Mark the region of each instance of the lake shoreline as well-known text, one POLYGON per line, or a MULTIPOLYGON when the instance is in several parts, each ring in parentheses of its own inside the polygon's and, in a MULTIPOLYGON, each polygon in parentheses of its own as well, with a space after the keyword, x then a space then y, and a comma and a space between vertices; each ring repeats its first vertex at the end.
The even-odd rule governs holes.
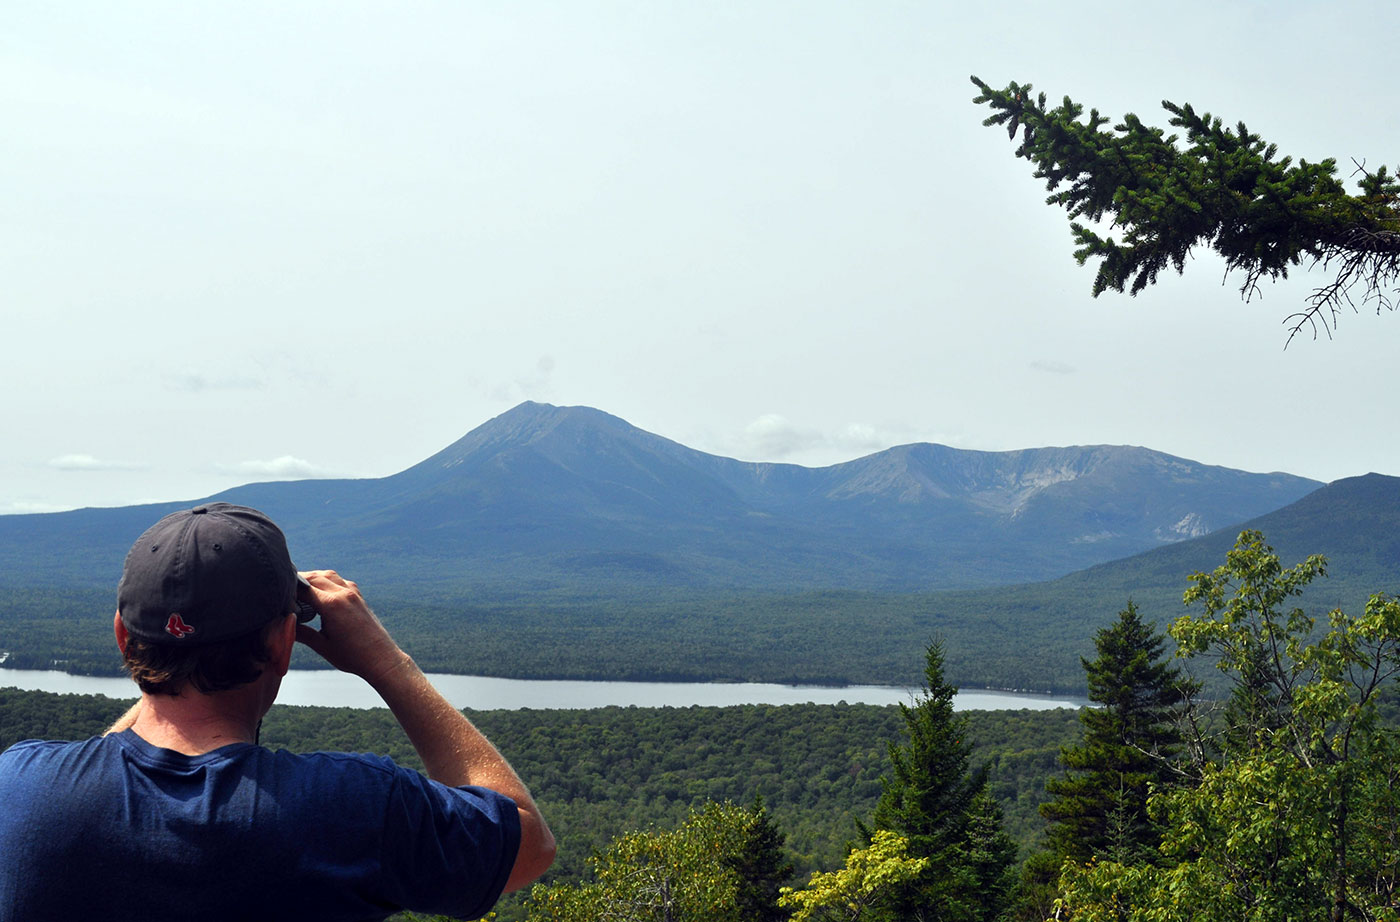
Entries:
MULTIPOLYGON (((448 672, 429 672, 429 676, 451 676, 474 679, 490 679, 503 681, 546 682, 633 683, 637 684, 738 686, 771 685, 789 688, 804 688, 838 690, 856 688, 887 688, 897 690, 908 689, 912 686, 876 682, 833 684, 816 681, 795 683, 752 681, 722 678, 708 679, 603 679, 545 675, 506 676, 448 672)), ((1088 701, 1082 694, 1055 689, 1021 688, 975 684, 957 685, 960 691, 1060 698, 1088 701)), ((27 673, 62 674, 81 679, 126 679, 125 672, 75 672, 63 669, 40 670, 29 668, 12 668, 5 664, 6 653, 0 653, 0 688, 5 685, 4 676, 13 673, 27 673)), ((294 666, 290 673, 336 673, 334 668, 326 666, 308 668, 294 666)))
MULTIPOLYGON (((829 686, 762 683, 635 682, 555 679, 539 680, 429 673, 429 678, 455 707, 479 710, 548 709, 589 709, 607 707, 718 707, 757 704, 857 704, 890 705, 912 702, 918 690, 907 686, 863 685, 829 686)), ((371 688, 357 677, 328 669, 290 671, 284 680, 278 704, 369 709, 385 706, 371 688)), ((129 678, 78 676, 55 670, 0 669, 0 687, 11 686, 24 690, 101 695, 130 701, 139 695, 129 678)), ((954 704, 958 710, 1000 710, 1078 708, 1090 703, 1082 697, 967 688, 960 690, 954 704)))

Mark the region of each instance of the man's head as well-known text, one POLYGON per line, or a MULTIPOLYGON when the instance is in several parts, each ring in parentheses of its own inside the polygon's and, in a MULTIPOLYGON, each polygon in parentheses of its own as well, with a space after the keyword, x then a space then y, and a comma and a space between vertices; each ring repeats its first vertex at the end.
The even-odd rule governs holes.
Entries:
POLYGON ((145 693, 178 694, 187 680, 204 693, 235 687, 256 679, 267 656, 264 636, 274 621, 294 611, 298 579, 281 530, 258 510, 224 503, 213 503, 166 515, 138 539, 127 556, 118 590, 118 614, 128 636, 123 652, 128 668, 145 693))

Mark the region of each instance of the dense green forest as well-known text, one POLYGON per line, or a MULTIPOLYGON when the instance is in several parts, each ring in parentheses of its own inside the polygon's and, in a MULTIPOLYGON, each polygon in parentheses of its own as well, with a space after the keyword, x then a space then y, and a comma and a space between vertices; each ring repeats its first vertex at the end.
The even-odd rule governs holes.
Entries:
MULTIPOLYGON (((657 681, 753 681, 798 684, 915 684, 919 678, 923 643, 937 635, 949 643, 949 675, 966 686, 1078 693, 1083 687, 1077 659, 1088 647, 1089 626, 1059 631, 1047 625, 1031 628, 1034 652, 1006 641, 1023 617, 1061 622, 1066 611, 1097 612, 1082 599, 1057 601, 1030 589, 1010 589, 991 601, 975 593, 903 595, 829 591, 777 596, 715 595, 661 591, 643 596, 560 597, 459 601, 424 599, 406 600, 370 595, 375 608, 396 638, 426 670, 513 678, 657 681)), ((110 631, 114 601, 110 592, 0 589, 0 650, 10 653, 5 665, 15 668, 57 668, 80 674, 121 675, 120 663, 110 631)), ((308 651, 298 651, 295 668, 317 668, 321 663, 308 651)), ((1104 600, 1109 613, 1121 599, 1104 600)))
MULTIPOLYGON (((401 599, 372 592, 370 601, 398 641, 429 671, 521 678, 656 681, 755 681, 800 684, 915 684, 919 678, 923 643, 935 634, 949 642, 949 674, 967 686, 1077 692, 1083 687, 1076 658, 1087 649, 1088 628, 1060 633, 1037 628, 1035 655, 1004 641, 1014 627, 1016 613, 1042 616, 1050 602, 1033 592, 1008 591, 1006 603, 986 603, 974 593, 907 595, 828 591, 788 595, 710 594, 665 590, 636 595, 581 596, 546 593, 532 598, 401 599)), ((121 675, 111 631, 113 593, 93 590, 64 592, 0 588, 0 650, 10 654, 4 665, 16 668, 57 668, 80 674, 121 675)), ((307 651, 299 651, 295 668, 318 668, 319 660, 307 651)))
MULTIPOLYGON (((1118 587, 1036 585, 995 590, 902 596, 846 592, 817 592, 788 596, 669 596, 521 601, 458 603, 371 598, 386 626, 426 671, 533 679, 772 682, 790 684, 883 684, 911 687, 919 682, 924 644, 935 635, 946 643, 948 678, 961 686, 1083 694, 1083 676, 1078 659, 1091 651, 1093 629, 1122 605, 1128 594, 1118 587)), ((111 631, 113 593, 0 590, 0 650, 9 653, 4 666, 100 675, 122 675, 111 631)), ((1180 580, 1171 590, 1139 592, 1134 596, 1147 616, 1164 622, 1180 613, 1180 580)), ((293 668, 317 668, 325 665, 309 651, 298 649, 293 668)))
MULTIPOLYGON (((498 746, 530 786, 560 840, 561 852, 550 879, 570 879, 582 874, 588 856, 625 830, 678 826, 692 807, 714 800, 746 804, 761 796, 784 834, 799 875, 840 862, 846 845, 857 836, 856 819, 868 816, 880 793, 879 777, 889 769, 888 745, 899 738, 901 720, 898 707, 819 705, 563 710, 467 711, 468 715, 498 746)), ((1035 812, 1047 778, 1056 770, 1059 748, 1074 739, 1079 724, 1074 710, 1019 711, 968 712, 975 760, 989 765, 993 792, 1005 810, 1008 829, 1028 848, 1043 825, 1035 812)), ((421 763, 387 710, 278 706, 264 720, 261 743, 274 748, 379 752, 416 768, 421 763)), ((22 738, 82 738, 105 729, 128 704, 98 696, 67 695, 0 689, 0 749, 22 738)))

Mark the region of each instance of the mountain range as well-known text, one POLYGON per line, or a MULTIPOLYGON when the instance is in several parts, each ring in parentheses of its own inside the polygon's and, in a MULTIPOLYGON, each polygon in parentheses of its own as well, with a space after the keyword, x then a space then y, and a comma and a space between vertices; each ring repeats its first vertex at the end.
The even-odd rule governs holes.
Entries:
POLYGON ((111 605, 122 558, 135 537, 164 512, 211 499, 261 507, 282 524, 301 567, 334 566, 364 585, 386 623, 423 666, 437 671, 534 678, 917 684, 930 638, 945 641, 947 678, 960 685, 1082 692, 1081 656, 1092 655, 1094 633, 1130 600, 1162 628, 1180 615, 1188 574, 1219 565, 1242 527, 1260 529, 1287 566, 1314 552, 1329 557, 1329 574, 1300 600, 1318 618, 1336 604, 1358 613, 1370 592, 1400 589, 1400 478, 1372 474, 1321 484, 1286 474, 1253 474, 1202 464, 1138 447, 1094 446, 979 453, 930 444, 906 445, 826 468, 744 462, 695 451, 590 408, 524 404, 484 424, 423 462, 387 478, 250 484, 210 497, 163 504, 0 518, 0 658, 9 666, 109 673, 119 669, 110 638, 111 605))
POLYGON ((909 592, 1035 582, 1204 535, 1286 506, 1322 485, 1287 473, 1249 473, 1200 463, 1135 446, 1085 446, 982 453, 926 443, 903 445, 826 468, 740 461, 698 451, 650 433, 597 409, 525 403, 485 423, 422 462, 387 478, 259 483, 184 502, 36 515, 0 516, 0 586, 113 587, 125 551, 140 532, 164 512, 213 499, 262 508, 283 526, 300 567, 333 567, 366 582, 439 593, 519 586, 553 589, 651 585, 712 590, 783 592, 828 589, 909 592))

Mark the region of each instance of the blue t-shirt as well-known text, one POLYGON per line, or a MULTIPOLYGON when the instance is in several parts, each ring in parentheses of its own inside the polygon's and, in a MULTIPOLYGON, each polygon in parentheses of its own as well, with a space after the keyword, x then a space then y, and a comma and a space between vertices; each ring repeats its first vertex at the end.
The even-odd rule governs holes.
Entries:
POLYGON ((512 800, 485 788, 444 786, 379 756, 332 753, 295 754, 239 743, 193 757, 156 747, 129 731, 74 743, 25 741, 0 754, 0 922, 55 920, 179 920, 246 922, 277 919, 378 920, 404 908, 474 919, 486 914, 501 894, 521 841, 518 812, 512 800))

